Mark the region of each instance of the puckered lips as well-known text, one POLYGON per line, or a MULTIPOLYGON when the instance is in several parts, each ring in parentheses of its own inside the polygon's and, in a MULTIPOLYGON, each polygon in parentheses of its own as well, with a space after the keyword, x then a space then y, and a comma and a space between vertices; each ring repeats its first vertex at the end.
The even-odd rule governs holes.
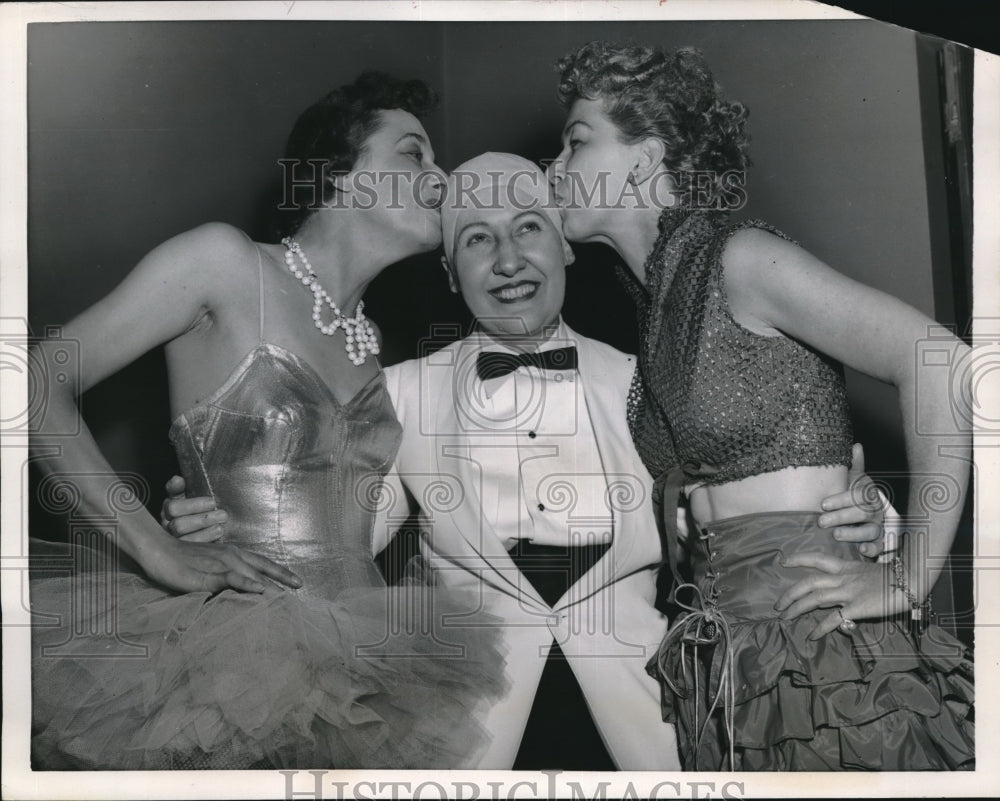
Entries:
POLYGON ((536 295, 540 285, 538 281, 521 280, 509 282, 488 290, 489 294, 500 303, 513 304, 532 299, 536 295))
POLYGON ((560 214, 564 216, 567 209, 573 205, 568 192, 564 189, 557 188, 553 193, 553 198, 560 214))

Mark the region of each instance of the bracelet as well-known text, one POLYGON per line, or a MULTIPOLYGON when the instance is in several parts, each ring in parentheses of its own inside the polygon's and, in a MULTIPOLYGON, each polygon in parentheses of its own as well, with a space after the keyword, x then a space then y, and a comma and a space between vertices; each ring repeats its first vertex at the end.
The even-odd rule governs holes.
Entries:
POLYGON ((890 564, 894 575, 895 580, 892 586, 902 591, 906 597, 911 607, 911 620, 920 622, 923 617, 923 605, 929 605, 929 600, 923 603, 921 603, 909 587, 902 562, 898 555, 893 555, 890 560, 890 564))

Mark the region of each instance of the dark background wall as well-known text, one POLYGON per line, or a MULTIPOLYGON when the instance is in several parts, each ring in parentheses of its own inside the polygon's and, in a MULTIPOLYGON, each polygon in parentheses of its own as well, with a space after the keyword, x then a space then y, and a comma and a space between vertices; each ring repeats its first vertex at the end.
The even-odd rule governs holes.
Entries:
MULTIPOLYGON (((441 166, 447 169, 484 150, 512 151, 539 160, 554 155, 564 114, 555 100, 555 58, 593 38, 701 47, 728 95, 749 105, 753 141, 748 206, 740 215, 764 218, 847 275, 897 295, 933 317, 954 323, 954 309, 935 289, 934 273, 950 272, 942 171, 935 82, 920 77, 935 48, 901 28, 863 21, 668 22, 664 23, 455 23, 215 22, 33 24, 29 29, 29 315, 33 331, 67 320, 111 289, 147 250, 172 235, 210 219, 230 222, 261 238, 280 178, 276 161, 299 110, 365 68, 424 79, 442 92, 443 106, 426 123, 441 166)), ((165 434, 170 420, 162 353, 154 352, 85 395, 84 414, 113 465, 149 476, 157 508, 162 483, 175 469, 165 434)), ((386 334, 385 362, 412 357, 433 323, 468 322, 459 301, 449 293, 435 254, 394 265, 371 286, 367 308, 386 334)), ((580 331, 634 352, 635 331, 628 302, 612 276, 613 252, 600 246, 581 247, 571 274, 565 316, 580 331)), ((901 425, 893 389, 849 371, 857 437, 865 444, 871 470, 904 471, 901 425)))
MULTIPOLYGON (((624 39, 701 47, 728 94, 750 107, 753 162, 746 215, 765 218, 837 268, 945 320, 950 310, 935 308, 929 198, 915 36, 901 29, 871 22, 705 22, 707 23, 303 23, 260 22, 35 24, 29 30, 29 314, 34 330, 67 320, 111 289, 147 250, 174 234, 210 219, 226 220, 260 235, 280 176, 275 161, 298 111, 329 89, 368 67, 423 79, 442 90, 443 107, 426 123, 441 165, 447 169, 486 149, 513 151, 538 160, 554 154, 563 115, 555 100, 554 59, 591 38, 624 39)), ((87 417, 113 462, 150 475, 155 484, 170 465, 162 356, 154 354, 88 394, 83 404, 87 417)), ((386 334, 386 362, 409 357, 432 323, 466 319, 462 307, 448 292, 435 255, 391 267, 370 290, 369 309, 386 334)), ((636 346, 628 306, 609 269, 615 255, 600 247, 584 247, 572 272, 565 316, 577 329, 631 351, 636 346)), ((874 467, 902 470, 901 433, 893 390, 853 373, 849 379, 859 432, 874 467)))

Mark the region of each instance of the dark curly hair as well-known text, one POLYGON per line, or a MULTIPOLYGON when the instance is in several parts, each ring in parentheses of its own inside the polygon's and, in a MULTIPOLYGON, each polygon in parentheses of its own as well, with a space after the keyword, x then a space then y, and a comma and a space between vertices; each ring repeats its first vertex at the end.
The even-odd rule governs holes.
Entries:
MULTIPOLYGON (((335 89, 300 114, 286 143, 284 161, 291 164, 291 174, 296 184, 308 183, 315 177, 310 162, 322 162, 322 204, 330 203, 336 191, 333 179, 351 171, 364 151, 366 141, 381 125, 378 111, 400 109, 420 118, 431 112, 437 106, 438 96, 420 80, 400 80, 380 72, 366 71, 352 83, 335 89)), ((283 208, 276 225, 277 233, 285 235, 294 233, 315 210, 309 203, 292 203, 294 209, 283 208)))
POLYGON ((723 191, 720 178, 727 173, 744 173, 749 166, 749 135, 745 129, 749 111, 743 104, 725 100, 700 51, 685 47, 670 53, 662 48, 593 41, 557 61, 560 78, 558 90, 560 102, 568 109, 577 99, 604 100, 606 113, 619 129, 622 141, 633 143, 650 136, 658 138, 665 146, 664 165, 684 182, 693 172, 713 175, 712 189, 714 196, 723 191))

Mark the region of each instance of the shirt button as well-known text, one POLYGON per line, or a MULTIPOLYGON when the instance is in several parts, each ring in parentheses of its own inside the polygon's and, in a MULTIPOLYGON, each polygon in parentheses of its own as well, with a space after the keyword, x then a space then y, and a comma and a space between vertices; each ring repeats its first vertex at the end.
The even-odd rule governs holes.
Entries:
POLYGON ((543 503, 539 503, 537 506, 538 510, 541 511, 545 511, 545 507, 543 503))
POLYGON ((528 432, 527 436, 532 439, 536 438, 536 432, 532 430, 528 432))

